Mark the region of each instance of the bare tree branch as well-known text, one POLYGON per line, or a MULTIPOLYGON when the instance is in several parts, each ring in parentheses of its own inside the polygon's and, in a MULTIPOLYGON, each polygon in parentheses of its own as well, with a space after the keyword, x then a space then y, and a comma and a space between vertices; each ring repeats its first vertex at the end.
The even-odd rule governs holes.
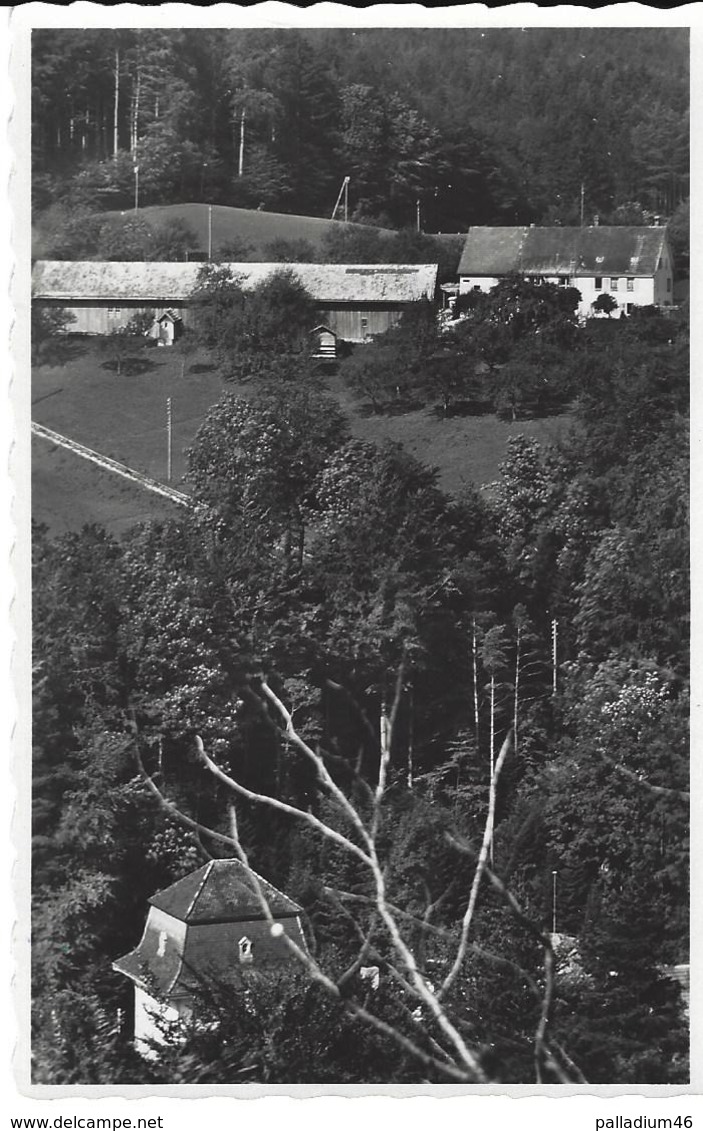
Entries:
POLYGON ((439 997, 444 996, 456 978, 464 960, 482 877, 488 858, 493 839, 497 786, 498 781, 510 748, 511 736, 509 732, 503 743, 492 774, 489 791, 489 804, 482 842, 468 903, 463 917, 460 940, 455 960, 441 987, 439 997))
MULTIPOLYGON (((535 1033, 535 1062, 537 1083, 541 1082, 541 1066, 546 1054, 545 1034, 550 1017, 554 991, 554 954, 551 939, 548 934, 535 925, 520 906, 515 896, 491 868, 485 863, 484 870, 492 885, 508 904, 516 917, 541 944, 544 951, 544 962, 545 982, 538 1022, 535 1033)), ((450 836, 449 840, 459 851, 474 855, 471 846, 450 836)))
POLYGON ((291 714, 265 681, 260 682, 261 691, 267 700, 274 705, 283 719, 285 725, 283 731, 288 739, 305 755, 315 768, 321 782, 329 791, 331 795, 338 803, 367 845, 369 845, 369 835, 357 811, 329 773, 321 756, 310 747, 296 731, 291 714))
POLYGON ((136 741, 134 745, 135 756, 140 774, 146 785, 156 798, 160 805, 172 818, 194 831, 196 835, 203 834, 231 848, 235 847, 234 843, 231 838, 200 824, 182 812, 171 802, 166 799, 146 770, 143 764, 136 741))
MULTIPOLYGON (((420 971, 414 954, 404 939, 396 921, 387 906, 386 885, 383 870, 377 854, 375 839, 365 827, 356 809, 330 776, 319 754, 314 751, 297 733, 290 713, 266 683, 261 681, 262 693, 279 711, 285 723, 284 733, 298 749, 302 751, 315 767, 320 779, 328 788, 363 839, 367 849, 366 853, 345 836, 313 815, 271 797, 251 792, 221 770, 206 753, 201 739, 196 735, 196 742, 201 758, 214 775, 236 793, 247 798, 304 820, 330 839, 358 857, 369 868, 376 889, 376 907, 396 952, 409 974, 410 982, 448 1040, 465 1072, 476 1082, 486 1082, 486 1077, 478 1058, 468 1047, 460 1032, 451 1021, 420 971)), ((296 945, 286 937, 288 947, 296 945)), ((332 981, 325 976, 326 982, 332 981)))
POLYGON ((246 868, 255 885, 257 896, 272 933, 281 938, 296 959, 304 966, 308 973, 342 1003, 347 1010, 385 1034, 423 1063, 451 1079, 463 1082, 467 1082, 467 1075, 450 1062, 438 1061, 397 1029, 370 1012, 354 1000, 342 998, 339 986, 324 972, 307 951, 302 950, 292 938, 286 934, 281 924, 276 923, 270 909, 266 896, 256 875, 250 867, 246 853, 238 838, 236 812, 231 805, 232 838, 238 857, 246 868))
POLYGON ((370 866, 370 857, 357 845, 342 834, 310 813, 272 797, 249 790, 219 768, 206 753, 200 736, 196 735, 195 741, 200 757, 212 774, 236 793, 250 801, 266 805, 306 822, 319 832, 362 860, 365 865, 370 866))
POLYGON ((371 831, 371 836, 374 840, 377 835, 380 822, 382 805, 386 787, 388 770, 390 764, 392 736, 402 693, 405 664, 404 660, 398 672, 390 716, 386 717, 384 704, 381 709, 380 732, 380 754, 378 780, 374 798, 374 807, 371 831))
POLYGON ((601 751, 600 755, 606 763, 639 786, 657 796, 673 797, 683 801, 690 801, 691 796, 689 791, 682 790, 670 787, 666 787, 654 784, 640 774, 627 768, 601 751))

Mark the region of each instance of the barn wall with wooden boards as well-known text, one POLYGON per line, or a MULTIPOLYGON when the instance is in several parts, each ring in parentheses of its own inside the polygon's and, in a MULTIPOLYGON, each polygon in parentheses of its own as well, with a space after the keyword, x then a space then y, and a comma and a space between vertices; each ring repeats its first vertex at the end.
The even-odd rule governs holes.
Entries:
POLYGON ((172 303, 155 304, 133 303, 120 300, 119 304, 106 302, 42 302, 43 306, 60 308, 73 316, 74 321, 70 322, 66 329, 71 333, 81 333, 93 335, 108 334, 125 327, 131 320, 140 315, 147 315, 152 319, 161 314, 167 305, 176 314, 181 314, 180 308, 172 303))
POLYGON ((352 342, 362 342, 387 330, 398 323, 404 309, 409 307, 400 305, 392 307, 368 307, 356 308, 328 305, 318 307, 319 316, 341 339, 352 342))

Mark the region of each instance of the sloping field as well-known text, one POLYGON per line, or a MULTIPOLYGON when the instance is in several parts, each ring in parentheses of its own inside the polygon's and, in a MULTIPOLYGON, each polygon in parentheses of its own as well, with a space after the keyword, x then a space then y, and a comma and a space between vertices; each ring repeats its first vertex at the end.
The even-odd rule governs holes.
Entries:
POLYGON ((502 421, 491 415, 442 419, 431 409, 411 411, 401 416, 352 418, 352 431, 357 437, 378 443, 387 440, 401 443, 405 449, 423 463, 438 468, 440 486, 446 493, 459 496, 470 487, 482 487, 500 478, 499 465, 504 460, 507 441, 513 435, 524 434, 546 444, 555 442, 566 433, 572 422, 568 415, 510 423, 502 421))
MULTIPOLYGON (((183 489, 187 449, 208 409, 220 398, 224 385, 205 357, 196 357, 183 378, 178 356, 169 350, 141 351, 150 367, 141 373, 117 375, 106 368, 94 343, 71 343, 73 354, 58 365, 36 367, 32 388, 32 420, 157 480, 166 482, 167 452, 166 427, 166 400, 171 397, 173 433, 171 486, 183 489)), ((396 441, 423 462, 439 469, 439 482, 445 491, 459 495, 469 486, 480 486, 497 479, 508 436, 523 432, 547 443, 557 440, 571 424, 568 416, 506 424, 493 416, 441 418, 427 408, 395 416, 368 416, 359 412, 357 404, 338 379, 331 380, 330 391, 348 416, 353 435, 373 442, 396 441)), ((180 514, 179 508, 41 439, 32 439, 33 515, 56 533, 97 521, 117 534, 138 521, 180 514)), ((250 392, 252 386, 226 386, 233 391, 250 392)))
MULTIPOLYGON (((60 365, 36 367, 32 383, 32 420, 162 482, 166 482, 167 458, 166 407, 170 396, 172 417, 172 486, 182 489, 186 463, 184 455, 209 407, 219 399, 223 386, 217 373, 197 356, 183 378, 178 358, 168 350, 140 350, 149 367, 145 372, 117 374, 103 367, 104 359, 92 342, 70 344, 73 355, 60 365)), ((56 532, 78 528, 87 522, 101 522, 116 533, 137 521, 179 513, 179 508, 41 439, 32 439, 33 516, 56 532)))
POLYGON ((32 436, 32 513, 36 521, 46 524, 54 535, 81 528, 84 524, 101 524, 114 534, 119 535, 140 522, 176 516, 181 512, 181 508, 106 471, 44 440, 32 436))
MULTIPOLYGON (((319 218, 237 208, 212 204, 212 235, 213 251, 223 244, 237 240, 249 244, 255 253, 261 254, 267 244, 276 239, 294 240, 305 239, 317 249, 321 249, 326 233, 333 227, 339 227, 342 222, 319 218)), ((148 206, 139 211, 150 224, 161 225, 178 218, 188 225, 198 242, 199 249, 208 250, 209 205, 200 203, 186 203, 182 204, 148 206)), ((387 229, 377 229, 382 232, 393 234, 387 229)), ((356 228, 361 226, 349 224, 348 228, 356 228)))
POLYGON ((347 415, 354 437, 379 444, 388 441, 399 443, 419 461, 438 470, 438 482, 443 491, 458 497, 469 488, 482 488, 498 479, 508 440, 511 436, 523 434, 545 444, 557 443, 572 426, 573 418, 567 413, 547 418, 504 422, 491 414, 472 416, 451 416, 445 419, 432 408, 418 409, 394 415, 368 415, 361 413, 352 395, 337 378, 332 380, 330 388, 347 415))

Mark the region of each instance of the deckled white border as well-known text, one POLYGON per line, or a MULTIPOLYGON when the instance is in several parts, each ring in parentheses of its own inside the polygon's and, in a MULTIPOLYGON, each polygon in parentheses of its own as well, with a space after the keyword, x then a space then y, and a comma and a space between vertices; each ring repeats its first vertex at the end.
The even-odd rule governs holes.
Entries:
MULTIPOLYGON (((687 1088, 599 1086, 435 1086, 422 1089, 404 1086, 328 1086, 32 1087, 28 1081, 28 944, 30 732, 29 711, 29 378, 28 305, 30 268, 29 157, 29 42, 32 27, 139 26, 188 27, 339 27, 684 26, 692 30, 692 169, 698 185, 702 148, 698 136, 703 100, 703 4, 694 4, 664 11, 639 4, 614 5, 596 9, 518 4, 491 9, 479 4, 430 10, 416 4, 380 5, 359 9, 325 2, 305 9, 273 1, 250 7, 222 4, 201 8, 177 3, 145 8, 131 3, 109 8, 80 1, 67 8, 32 2, 0 17, 0 81, 0 103, 12 116, 8 132, 15 163, 11 190, 12 232, 8 207, 0 211, 0 239, 6 252, 1 261, 7 295, 13 261, 12 302, 0 304, 6 327, 14 317, 13 351, 0 377, 7 389, 12 362, 12 421, 8 411, 0 415, 0 466, 6 467, 12 438, 11 477, 0 475, 0 566, 3 595, 15 591, 11 625, 0 636, 3 671, 8 672, 14 633, 14 688, 3 685, 1 720, 8 749, 14 720, 14 773, 10 785, 17 791, 12 849, 7 855, 5 909, 15 906, 17 918, 6 969, 15 971, 14 1003, 8 989, 0 1030, 0 1093, 7 1116, 163 1116, 166 1131, 205 1120, 215 1128, 243 1115, 267 1122, 283 1119, 346 1129, 347 1122, 398 1116, 390 1097, 413 1097, 412 1105, 400 1108, 403 1118, 425 1122, 433 1117, 538 1129, 568 1121, 595 1130, 595 1117, 691 1115, 699 1131, 703 1131, 703 1035, 697 1006, 703 999, 699 941, 703 927, 699 868, 703 838, 699 811, 703 792, 703 769, 695 753, 702 738, 699 633, 694 634, 693 817, 694 894, 692 932, 692 1084, 687 1088), (257 1099, 253 1107, 232 1109, 231 1097, 257 1099), (8 874, 15 858, 14 891, 8 874), (291 1097, 311 1099, 315 1101, 293 1104, 291 1097), (349 1095, 358 1100, 350 1106, 342 1101, 349 1095), (443 1098, 439 1111, 430 1096, 443 1098), (127 1099, 139 1099, 138 1110, 127 1099)), ((693 341, 694 485, 698 482, 699 419, 696 377, 700 355, 700 333, 693 341)), ((702 206, 694 197, 692 231, 696 234, 691 261, 696 266, 702 206)), ((11 161, 6 146, 0 146, 0 185, 7 185, 11 161)), ((697 577, 701 532, 694 509, 693 552, 697 577)), ((702 289, 694 273, 691 282, 691 309, 698 312, 702 289)), ((13 800, 12 787, 1 793, 9 829, 13 800)), ((700 625, 698 594, 694 590, 694 626, 700 625)), ((12 913, 5 913, 6 936, 9 949, 12 913)))

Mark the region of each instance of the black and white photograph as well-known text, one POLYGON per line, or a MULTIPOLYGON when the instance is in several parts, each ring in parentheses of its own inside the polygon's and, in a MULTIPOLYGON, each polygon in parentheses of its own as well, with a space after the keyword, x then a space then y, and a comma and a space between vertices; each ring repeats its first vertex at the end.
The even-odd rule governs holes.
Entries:
POLYGON ((69 1089, 248 1089, 425 1093, 628 1090, 680 1095, 691 1083, 690 1032, 689 137, 691 26, 599 23, 586 8, 570 23, 463 17, 439 26, 370 21, 251 21, 251 26, 169 25, 147 8, 138 26, 90 5, 92 18, 70 27, 37 17, 30 31, 31 243, 26 239, 27 323, 26 440, 31 462, 31 693, 19 705, 31 713, 31 836, 21 841, 32 900, 23 1081, 38 1094, 69 1089))

